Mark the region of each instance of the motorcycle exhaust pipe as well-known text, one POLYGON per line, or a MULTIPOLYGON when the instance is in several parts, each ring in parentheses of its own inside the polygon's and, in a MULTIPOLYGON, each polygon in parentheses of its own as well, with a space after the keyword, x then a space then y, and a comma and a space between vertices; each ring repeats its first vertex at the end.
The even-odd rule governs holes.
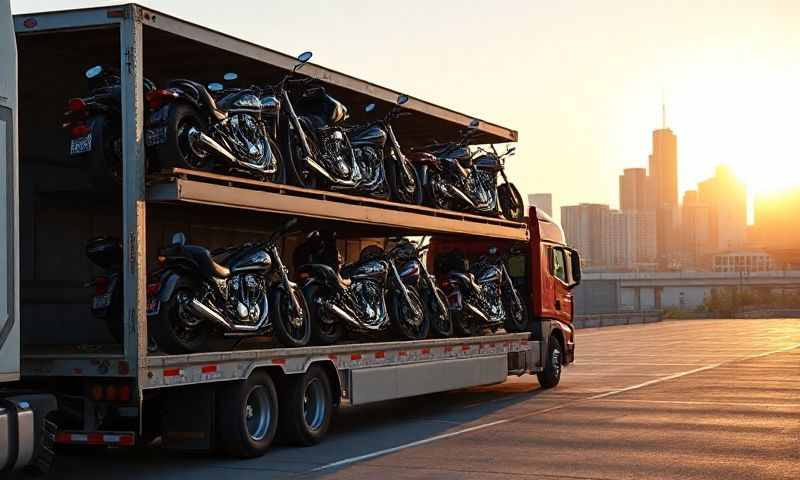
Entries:
POLYGON ((306 161, 310 167, 326 178, 329 182, 337 182, 321 165, 319 165, 316 161, 310 157, 306 157, 306 161))
POLYGON ((477 318, 485 323, 489 323, 489 318, 481 311, 476 307, 468 302, 464 302, 464 308, 470 311, 471 314, 477 317, 477 318))
POLYGON ((355 327, 364 330, 369 330, 376 331, 380 329, 379 327, 366 325, 359 321, 341 308, 334 304, 326 303, 325 306, 329 312, 333 313, 342 320, 349 323, 355 327))
POLYGON ((476 205, 468 196, 458 189, 448 184, 449 190, 452 194, 460 199, 464 202, 468 204, 472 208, 476 208, 476 205))
POLYGON ((235 156, 213 139, 201 131, 194 129, 189 132, 191 142, 199 142, 219 153, 235 164, 239 164, 240 162, 235 156))
POLYGON ((199 301, 196 298, 186 305, 189 309, 191 313, 203 319, 214 322, 229 330, 233 330, 231 324, 222 316, 199 301))

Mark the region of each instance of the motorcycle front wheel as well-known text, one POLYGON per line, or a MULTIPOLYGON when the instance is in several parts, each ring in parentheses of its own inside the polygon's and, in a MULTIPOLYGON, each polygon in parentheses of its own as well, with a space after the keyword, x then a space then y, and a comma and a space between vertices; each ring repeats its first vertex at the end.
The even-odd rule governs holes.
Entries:
POLYGON ((504 309, 505 313, 504 326, 505 330, 510 333, 521 332, 526 331, 528 324, 526 310, 524 305, 518 304, 512 299, 508 298, 504 303, 504 309))
POLYGON ((424 196, 422 181, 418 171, 412 165, 408 165, 409 174, 406 173, 393 153, 389 153, 386 157, 386 172, 390 188, 392 200, 400 203, 412 205, 422 205, 424 196))
POLYGON ((464 313, 464 310, 459 311, 451 310, 451 315, 455 336, 462 337, 469 337, 475 335, 478 330, 473 318, 469 315, 464 313))
POLYGON ((444 179, 438 174, 431 174, 430 178, 425 187, 426 187, 427 202, 430 207, 439 209, 452 210, 453 206, 452 200, 446 195, 445 191, 446 187, 444 183, 444 179))
POLYGON ((281 184, 287 183, 287 165, 279 148, 276 143, 272 138, 268 138, 268 144, 276 163, 276 172, 262 174, 257 178, 260 180, 272 183, 281 184))
MULTIPOLYGON (((304 188, 317 189, 319 181, 311 166, 304 161, 305 155, 301 140, 298 133, 293 128, 287 128, 286 150, 289 158, 288 162, 292 176, 292 183, 297 186, 304 188)), ((311 158, 317 158, 318 153, 316 138, 310 130, 305 124, 301 122, 311 154, 311 158)))
POLYGON ((174 354, 201 352, 205 350, 210 332, 210 324, 202 319, 194 318, 185 307, 194 297, 195 287, 192 283, 184 279, 179 279, 171 297, 162 303, 159 314, 148 318, 148 328, 161 351, 174 354))
POLYGON ((275 334, 281 343, 288 347, 300 347, 308 345, 311 337, 311 315, 305 299, 299 287, 293 286, 289 292, 281 288, 275 290, 272 301, 273 311, 272 321, 275 334), (295 297, 300 308, 300 312, 294 307, 291 295, 295 297))
POLYGON ((194 130, 206 133, 207 127, 206 122, 195 108, 189 105, 181 103, 171 104, 167 122, 167 141, 159 147, 158 154, 161 165, 169 168, 173 167, 186 168, 212 172, 214 166, 213 156, 192 140, 190 133, 194 130))
POLYGON ((410 340, 418 340, 425 339, 428 335, 430 328, 430 320, 425 314, 424 307, 416 289, 412 287, 407 287, 410 303, 406 302, 404 296, 398 291, 391 296, 391 320, 397 333, 405 339, 410 340))
POLYGON ((518 221, 522 220, 524 216, 524 203, 520 193, 514 184, 510 183, 506 183, 497 187, 497 192, 502 213, 505 218, 509 220, 518 221))

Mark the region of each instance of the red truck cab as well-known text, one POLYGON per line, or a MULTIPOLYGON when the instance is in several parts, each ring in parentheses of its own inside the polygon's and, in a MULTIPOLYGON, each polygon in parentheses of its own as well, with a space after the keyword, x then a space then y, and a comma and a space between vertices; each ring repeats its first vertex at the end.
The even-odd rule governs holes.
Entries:
POLYGON ((524 219, 529 231, 529 240, 525 242, 501 239, 464 238, 437 236, 431 239, 427 261, 428 267, 438 279, 444 279, 447 272, 437 270, 436 258, 454 251, 461 252, 469 261, 473 261, 493 247, 497 248, 499 254, 505 256, 509 272, 517 291, 526 301, 528 319, 533 339, 547 339, 555 335, 564 349, 563 364, 571 363, 574 359, 575 344, 573 319, 574 309, 572 289, 580 283, 581 273, 579 253, 567 246, 562 227, 545 213, 532 206, 529 210, 529 215, 524 219))

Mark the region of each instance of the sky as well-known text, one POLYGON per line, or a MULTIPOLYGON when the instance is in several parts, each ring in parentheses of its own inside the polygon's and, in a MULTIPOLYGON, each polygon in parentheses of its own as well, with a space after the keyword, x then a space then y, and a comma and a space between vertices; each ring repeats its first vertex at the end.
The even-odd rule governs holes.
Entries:
MULTIPOLYGON (((508 0, 501 2, 442 0, 407 0, 400 2, 293 0, 241 0, 225 3, 196 0, 139 1, 146 6, 291 54, 313 50, 314 62, 519 131, 518 154, 509 161, 508 172, 522 193, 553 192, 555 207, 591 201, 618 206, 618 177, 626 167, 647 167, 652 129, 662 126, 662 98, 666 106, 666 124, 678 135, 679 187, 681 192, 712 175, 715 164, 728 163, 747 185, 750 195, 800 183, 800 0, 721 1, 573 0, 554 1, 508 0)), ((66 0, 11 0, 14 13, 41 11, 121 3, 66 0)))

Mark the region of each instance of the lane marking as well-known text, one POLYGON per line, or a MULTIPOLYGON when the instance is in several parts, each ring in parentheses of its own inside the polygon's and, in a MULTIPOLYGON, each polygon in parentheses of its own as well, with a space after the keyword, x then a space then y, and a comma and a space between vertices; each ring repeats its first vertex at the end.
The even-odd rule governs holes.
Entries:
POLYGON ((524 414, 470 427, 455 431, 430 437, 400 445, 332 462, 312 469, 309 473, 317 472, 356 463, 407 449, 485 429, 512 422, 517 422, 523 419, 540 415, 563 409, 571 406, 588 402, 639 389, 656 384, 713 369, 726 364, 758 358, 795 349, 800 347, 800 343, 783 348, 749 356, 741 357, 737 360, 733 360, 717 363, 644 382, 628 387, 621 388, 583 398, 524 414))
POLYGON ((590 363, 576 362, 571 365, 575 367, 580 366, 701 366, 705 364, 701 363, 636 363, 590 363))
POLYGON ((604 403, 637 403, 660 404, 691 405, 727 406, 739 406, 768 407, 781 408, 785 407, 792 408, 800 408, 800 404, 794 403, 767 403, 745 402, 729 402, 707 401, 690 401, 668 400, 627 399, 600 399, 599 402, 604 403))

